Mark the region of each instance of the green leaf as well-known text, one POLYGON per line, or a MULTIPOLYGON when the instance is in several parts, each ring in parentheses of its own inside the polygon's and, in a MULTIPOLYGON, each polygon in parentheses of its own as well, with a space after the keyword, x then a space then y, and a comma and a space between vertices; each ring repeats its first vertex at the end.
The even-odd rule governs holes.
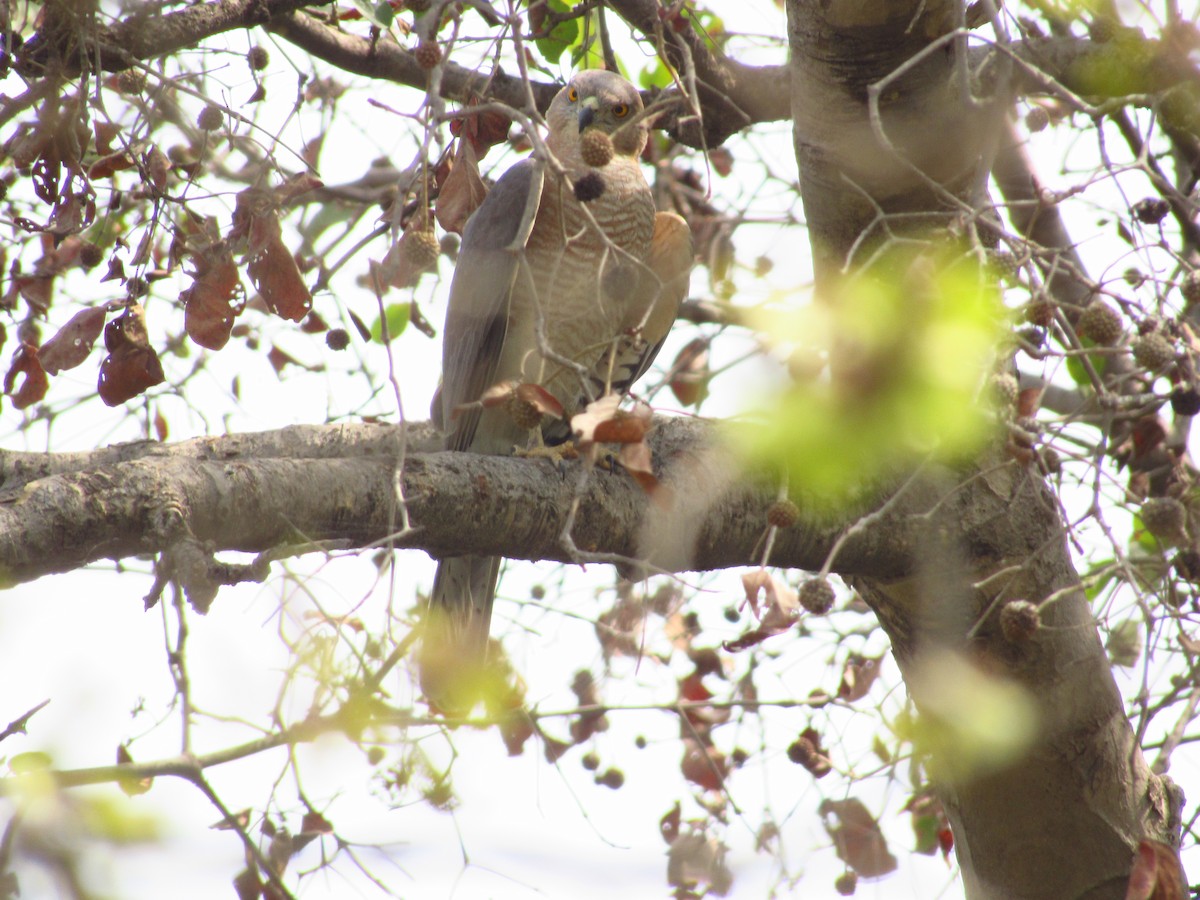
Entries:
POLYGON ((792 297, 783 297, 771 308, 748 312, 758 333, 788 356, 833 360, 834 377, 806 377, 779 389, 766 389, 754 401, 760 411, 755 424, 732 422, 725 428, 753 470, 790 470, 795 483, 806 485, 806 501, 828 509, 856 500, 882 474, 912 465, 932 453, 949 463, 973 455, 994 430, 986 405, 979 401, 978 386, 990 370, 1004 312, 995 291, 972 262, 898 257, 873 276, 847 280, 827 302, 798 307, 792 297))
MULTIPOLYGON (((1066 358, 1067 369, 1068 373, 1074 382, 1083 386, 1089 386, 1093 383, 1083 362, 1083 358, 1077 355, 1073 355, 1066 358)), ((1089 354, 1088 358, 1097 375, 1102 377, 1107 367, 1108 361, 1107 356, 1089 354)), ((1089 339, 1080 337, 1080 342, 1084 348, 1095 346, 1094 342, 1089 339)))
MULTIPOLYGON (((562 53, 573 46, 581 37, 581 31, 579 19, 572 18, 560 22, 552 28, 548 35, 535 41, 539 51, 546 60, 551 63, 557 63, 561 57, 562 53)), ((569 13, 572 8, 560 0, 546 0, 547 10, 554 13, 569 13)))
POLYGON ((670 73, 662 61, 656 58, 654 64, 643 69, 637 79, 642 89, 665 88, 674 83, 670 73))
POLYGON ((1140 631, 1138 623, 1132 619, 1125 619, 1110 630, 1106 644, 1110 658, 1115 665, 1130 667, 1136 665, 1140 657, 1141 648, 1140 631))
POLYGON ((389 29, 395 19, 395 13, 387 1, 373 3, 368 0, 353 0, 354 6, 358 9, 365 19, 384 30, 389 29))
POLYGON ((1110 557, 1093 563, 1082 580, 1085 586, 1085 595, 1090 603, 1098 599, 1106 588, 1117 576, 1117 572, 1113 565, 1114 559, 1110 557), (1094 573, 1101 573, 1097 578, 1094 573))
MULTIPOLYGON (((385 310, 388 340, 394 340, 403 333, 410 321, 411 313, 411 303, 406 302, 388 305, 385 310)), ((377 318, 371 329, 372 339, 380 343, 384 343, 383 324, 385 319, 377 318)))
POLYGON ((49 754, 39 751, 29 751, 14 755, 9 762, 9 770, 18 775, 47 770, 52 766, 52 760, 49 754))

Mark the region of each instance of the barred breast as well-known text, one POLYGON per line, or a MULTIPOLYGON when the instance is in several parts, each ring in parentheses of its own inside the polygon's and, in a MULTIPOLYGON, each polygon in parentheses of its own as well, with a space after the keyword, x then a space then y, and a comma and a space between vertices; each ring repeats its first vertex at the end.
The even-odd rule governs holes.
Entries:
POLYGON ((581 394, 580 376, 553 358, 554 354, 592 370, 619 338, 628 303, 632 303, 641 267, 651 247, 655 213, 652 194, 635 158, 617 157, 604 168, 593 170, 567 163, 570 180, 564 182, 549 175, 536 223, 526 248, 536 296, 514 296, 513 318, 536 323, 540 316, 552 358, 535 353, 523 365, 525 377, 545 385, 565 406, 571 407, 581 394), (596 225, 592 225, 573 193, 573 180, 592 170, 604 178, 605 188, 600 197, 586 204, 596 225))

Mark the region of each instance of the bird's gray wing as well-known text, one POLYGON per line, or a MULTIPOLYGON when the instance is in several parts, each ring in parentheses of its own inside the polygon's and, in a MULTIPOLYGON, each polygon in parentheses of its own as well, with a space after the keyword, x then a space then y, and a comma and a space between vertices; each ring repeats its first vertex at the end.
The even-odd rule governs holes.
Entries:
POLYGON ((520 267, 520 260, 536 218, 544 182, 544 168, 542 162, 530 158, 511 167, 498 181, 466 225, 451 286, 443 340, 443 379, 440 391, 441 421, 448 430, 446 448, 465 451, 471 447, 480 416, 479 408, 464 410, 455 418, 454 409, 478 400, 485 390, 494 384, 508 325, 510 295, 520 267))

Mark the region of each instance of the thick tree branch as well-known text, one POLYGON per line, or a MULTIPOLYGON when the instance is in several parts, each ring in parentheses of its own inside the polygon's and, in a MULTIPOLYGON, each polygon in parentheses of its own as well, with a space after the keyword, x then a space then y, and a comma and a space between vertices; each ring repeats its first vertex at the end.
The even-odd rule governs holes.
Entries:
POLYGON ((716 147, 739 131, 757 122, 784 120, 790 116, 787 71, 785 66, 752 67, 739 63, 711 49, 693 21, 689 20, 677 31, 663 6, 654 0, 609 0, 608 5, 636 30, 652 41, 684 80, 684 89, 689 90, 688 75, 693 73, 700 109, 677 108, 661 124, 679 141, 692 147, 716 147))
MULTIPOLYGON (((429 72, 418 64, 413 53, 388 40, 372 41, 334 29, 311 16, 299 12, 277 17, 268 24, 268 29, 314 56, 350 73, 387 80, 422 89, 428 85, 429 72)), ((526 89, 520 77, 499 71, 484 74, 448 61, 442 63, 441 89, 443 96, 465 104, 476 97, 485 97, 522 110, 526 104, 526 89)), ((560 86, 552 83, 530 82, 539 112, 546 110, 560 86)))
MULTIPOLYGON (((70 47, 59 44, 53 39, 65 37, 58 29, 47 28, 32 37, 17 53, 18 70, 28 75, 36 72, 56 58, 68 73, 78 73, 85 58, 102 71, 121 71, 140 61, 170 56, 182 50, 194 48, 201 42, 217 34, 267 24, 273 17, 284 15, 301 8, 324 5, 330 0, 214 0, 164 14, 143 10, 137 10, 111 27, 102 27, 89 34, 82 44, 70 47)), ((60 3, 54 5, 60 15, 78 15, 79 10, 60 3)))
MULTIPOLYGON (((15 478, 0 496, 0 568, 8 580, 23 581, 104 559, 167 551, 184 541, 201 543, 210 553, 224 550, 263 553, 323 540, 361 547, 393 539, 395 547, 420 548, 435 556, 474 553, 570 562, 621 557, 672 570, 721 568, 759 563, 766 510, 775 498, 775 487, 738 479, 728 454, 714 449, 712 427, 692 420, 661 420, 653 435, 654 456, 663 463, 664 487, 651 499, 623 472, 596 471, 586 480, 572 537, 583 559, 563 545, 562 533, 576 490, 579 462, 560 470, 549 462, 408 449, 402 482, 412 531, 395 535, 400 518, 393 504, 393 473, 399 442, 377 426, 333 426, 192 442, 167 448, 144 444, 96 452, 93 462, 73 454, 61 465, 39 455, 6 464, 9 473, 34 465, 56 474, 27 481, 15 478), (245 449, 266 446, 290 455, 262 455, 245 449)), ((840 548, 835 569, 888 576, 906 572, 921 525, 919 514, 938 490, 927 485, 911 489, 884 527, 863 530, 840 548)), ((771 564, 816 569, 823 564, 844 523, 827 521, 817 525, 798 525, 779 534, 771 558, 771 564)))

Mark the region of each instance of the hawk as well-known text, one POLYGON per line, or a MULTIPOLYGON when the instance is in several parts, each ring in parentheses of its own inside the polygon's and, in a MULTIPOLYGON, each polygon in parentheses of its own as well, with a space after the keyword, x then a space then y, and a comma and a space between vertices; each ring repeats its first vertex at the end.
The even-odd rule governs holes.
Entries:
MULTIPOLYGON (((497 182, 466 225, 451 286, 444 330, 442 383, 432 416, 446 430, 445 449, 502 456, 528 444, 532 431, 503 405, 482 407, 478 402, 487 390, 501 383, 535 384, 552 394, 570 416, 604 394, 625 392, 646 371, 665 339, 687 290, 693 252, 689 227, 677 214, 655 211, 652 193, 638 160, 648 140, 648 124, 639 92, 627 80, 609 71, 591 70, 577 74, 554 98, 546 115, 548 159, 531 158, 515 164, 497 182)), ((427 612, 419 661, 424 694, 443 710, 463 710, 477 697, 488 644, 491 612, 501 558, 463 555, 439 562, 427 612)), ((565 421, 552 421, 542 430, 546 441, 557 442, 569 436, 565 421)))

